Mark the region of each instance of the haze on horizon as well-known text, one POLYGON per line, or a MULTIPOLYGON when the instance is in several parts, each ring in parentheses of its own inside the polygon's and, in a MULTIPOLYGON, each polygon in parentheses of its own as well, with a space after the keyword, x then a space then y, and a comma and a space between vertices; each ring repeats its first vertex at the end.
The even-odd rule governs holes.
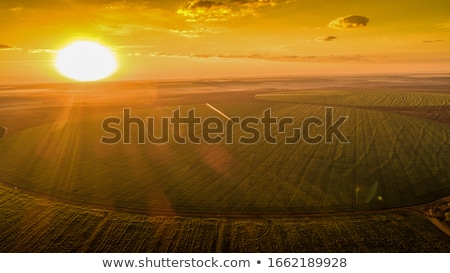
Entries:
POLYGON ((99 41, 112 49, 121 63, 118 71, 110 80, 200 78, 244 76, 266 76, 374 73, 449 73, 450 53, 450 2, 446 0, 355 1, 275 0, 189 0, 147 1, 129 0, 117 1, 95 0, 63 0, 41 1, 16 0, 0 2, 0 82, 47 82, 65 80, 54 68, 55 53, 72 41, 83 40, 99 41))

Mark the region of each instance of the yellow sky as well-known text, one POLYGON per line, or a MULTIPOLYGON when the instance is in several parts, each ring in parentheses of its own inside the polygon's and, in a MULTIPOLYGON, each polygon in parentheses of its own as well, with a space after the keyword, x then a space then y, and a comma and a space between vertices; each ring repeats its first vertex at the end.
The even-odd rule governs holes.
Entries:
POLYGON ((375 1, 283 0, 182 1, 178 0, 156 1, 125 0, 121 1, 93 0, 1 0, 0 5, 0 82, 58 81, 63 79, 54 68, 53 61, 57 51, 74 40, 83 39, 94 40, 112 48, 120 63, 120 68, 111 80, 132 79, 191 78, 246 76, 331 74, 425 72, 450 72, 450 0, 379 0, 375 1))

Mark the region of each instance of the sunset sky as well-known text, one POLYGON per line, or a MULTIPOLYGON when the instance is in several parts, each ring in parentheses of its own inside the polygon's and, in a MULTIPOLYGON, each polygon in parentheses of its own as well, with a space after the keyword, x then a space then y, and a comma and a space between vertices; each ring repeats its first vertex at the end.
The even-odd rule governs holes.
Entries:
POLYGON ((240 0, 186 1, 182 0, 150 1, 127 0, 121 1, 93 0, 0 0, 0 83, 11 82, 36 82, 65 80, 54 68, 54 60, 57 51, 74 41, 81 40, 96 41, 111 48, 119 62, 119 69, 109 80, 205 78, 215 77, 338 74, 373 73, 426 73, 431 72, 450 73, 450 0, 379 0, 375 1, 285 0, 240 0))

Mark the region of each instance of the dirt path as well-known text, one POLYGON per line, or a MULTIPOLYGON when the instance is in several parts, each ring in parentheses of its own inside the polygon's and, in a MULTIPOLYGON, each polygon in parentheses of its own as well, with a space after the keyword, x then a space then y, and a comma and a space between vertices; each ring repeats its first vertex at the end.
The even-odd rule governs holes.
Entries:
POLYGON ((450 212, 450 196, 448 196, 443 198, 427 204, 420 206, 415 207, 415 209, 422 214, 438 228, 449 236, 450 236, 450 221, 447 220, 445 214, 450 212))

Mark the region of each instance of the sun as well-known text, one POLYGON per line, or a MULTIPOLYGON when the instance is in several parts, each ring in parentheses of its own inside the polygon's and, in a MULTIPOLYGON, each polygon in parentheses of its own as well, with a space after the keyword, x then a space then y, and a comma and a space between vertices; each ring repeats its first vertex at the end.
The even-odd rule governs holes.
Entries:
POLYGON ((87 41, 78 41, 69 45, 58 52, 55 62, 57 70, 63 75, 74 80, 81 81, 97 81, 106 78, 111 75, 116 71, 118 64, 114 55, 108 48, 95 42, 87 41))

